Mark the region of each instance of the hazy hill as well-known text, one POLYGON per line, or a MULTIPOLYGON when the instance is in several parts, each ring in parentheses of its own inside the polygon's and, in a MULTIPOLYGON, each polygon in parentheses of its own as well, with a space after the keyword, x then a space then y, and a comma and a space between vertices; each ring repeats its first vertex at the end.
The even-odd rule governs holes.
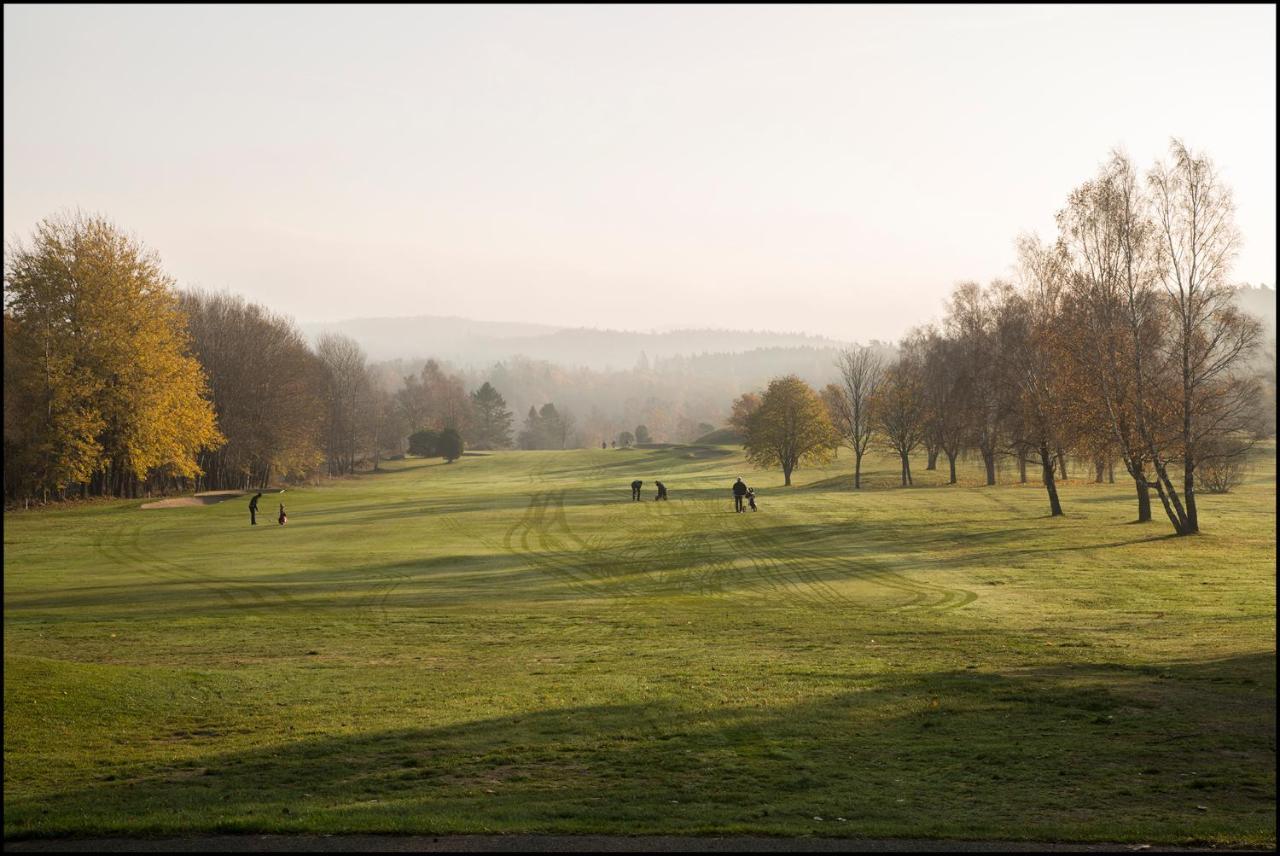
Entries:
POLYGON ((499 343, 512 339, 534 339, 556 333, 560 328, 552 326, 511 322, 490 322, 442 316, 364 318, 327 322, 302 323, 298 327, 313 340, 322 332, 339 332, 350 336, 358 341, 372 360, 436 356, 460 362, 471 362, 473 354, 485 354, 491 350, 502 351, 504 356, 508 353, 499 343))
POLYGON ((462 367, 484 366, 519 355, 571 367, 588 367, 601 370, 629 369, 647 361, 709 353, 736 353, 769 348, 839 348, 845 343, 822 337, 788 333, 703 329, 651 333, 483 321, 437 316, 421 316, 409 318, 371 318, 299 325, 312 338, 327 330, 346 334, 358 341, 372 360, 438 358, 462 367))
MULTIPOLYGON (((689 329, 666 332, 644 332, 582 328, 568 328, 537 324, 479 321, 457 317, 418 316, 349 319, 344 321, 300 324, 304 333, 313 338, 323 331, 337 331, 355 338, 373 361, 399 359, 412 360, 434 357, 461 367, 481 367, 519 355, 571 367, 587 367, 600 370, 632 368, 645 361, 703 354, 736 354, 759 349, 800 348, 830 349, 845 346, 843 342, 806 334, 713 329, 689 329)), ((1263 320, 1267 341, 1276 337, 1276 291, 1266 286, 1242 286, 1236 294, 1239 307, 1263 320)))

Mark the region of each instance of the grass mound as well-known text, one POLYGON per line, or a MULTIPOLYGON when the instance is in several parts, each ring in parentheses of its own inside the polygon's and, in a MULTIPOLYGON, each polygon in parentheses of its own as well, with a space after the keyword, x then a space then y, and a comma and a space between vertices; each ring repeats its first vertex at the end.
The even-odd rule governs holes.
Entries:
POLYGON ((732 445, 741 446, 745 441, 745 436, 735 429, 726 427, 708 433, 698 438, 695 443, 701 445, 732 445))

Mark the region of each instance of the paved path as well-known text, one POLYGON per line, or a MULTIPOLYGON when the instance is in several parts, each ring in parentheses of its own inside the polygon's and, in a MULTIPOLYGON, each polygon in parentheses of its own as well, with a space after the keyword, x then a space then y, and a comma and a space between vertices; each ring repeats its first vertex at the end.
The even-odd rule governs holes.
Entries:
POLYGON ((183 838, 129 839, 120 838, 35 840, 7 842, 3 850, 17 852, 551 852, 799 852, 830 853, 871 852, 1179 852, 1220 852, 1224 849, 1154 845, 1088 844, 970 841, 736 837, 495 835, 417 836, 369 835, 217 835, 183 838))

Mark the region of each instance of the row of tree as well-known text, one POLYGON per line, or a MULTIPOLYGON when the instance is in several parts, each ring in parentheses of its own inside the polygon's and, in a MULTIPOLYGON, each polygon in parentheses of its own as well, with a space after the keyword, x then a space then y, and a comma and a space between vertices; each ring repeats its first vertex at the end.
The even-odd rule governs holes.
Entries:
POLYGON ((795 465, 828 459, 842 442, 854 449, 854 487, 861 487, 861 459, 873 441, 898 454, 903 486, 912 484, 911 456, 923 448, 930 468, 945 454, 955 483, 957 457, 972 451, 983 461, 987 484, 996 483, 998 458, 1013 458, 1023 482, 1029 465, 1039 470, 1052 516, 1064 513, 1056 481, 1066 476, 1069 456, 1090 463, 1099 482, 1119 461, 1135 485, 1138 520, 1151 520, 1153 491, 1176 534, 1198 532, 1197 478, 1221 490, 1255 438, 1268 433, 1264 391, 1248 361, 1262 339, 1261 323, 1237 309, 1226 279, 1238 240, 1230 195, 1209 161, 1173 141, 1170 162, 1156 164, 1142 180, 1127 156, 1115 152, 1095 177, 1075 190, 1057 217, 1059 235, 1051 244, 1026 236, 1018 242, 1018 282, 964 283, 953 290, 942 325, 914 330, 890 362, 867 348, 847 350, 839 360, 840 381, 817 394, 794 375, 774 381, 762 395, 746 394, 734 402, 731 424, 745 433, 748 457, 763 466, 782 466, 787 485, 795 465))
MULTIPOLYGON (((645 425, 653 441, 692 443, 724 423, 732 398, 744 390, 763 386, 775 375, 793 373, 818 387, 832 379, 832 361, 839 352, 836 347, 773 347, 738 353, 698 353, 638 362, 634 368, 616 369, 559 364, 515 355, 492 364, 440 364, 460 379, 468 390, 487 382, 502 392, 510 409, 516 413, 517 436, 529 407, 537 409, 552 401, 560 413, 571 413, 573 424, 566 443, 569 448, 598 445, 603 439, 616 442, 623 432, 635 433, 635 426, 645 425)), ((394 388, 404 376, 418 373, 426 360, 395 359, 373 364, 373 369, 394 388)), ((877 351, 892 354, 891 346, 880 345, 877 351)), ((416 347, 429 350, 429 340, 416 347)))
MULTIPOLYGON (((430 360, 415 374, 387 381, 351 337, 324 333, 312 347, 291 320, 230 294, 177 290, 153 253, 103 218, 76 213, 48 218, 37 226, 31 241, 9 247, 5 268, 4 345, 4 472, 6 501, 100 495, 135 496, 157 490, 243 488, 326 473, 335 477, 405 452, 410 434, 433 431, 432 455, 460 456, 462 443, 483 450, 511 446, 513 416, 501 394, 487 381, 468 395, 460 379, 430 360)), ((570 421, 546 404, 533 448, 563 448, 570 421)))
POLYGON ((382 459, 408 453, 457 458, 465 446, 482 450, 510 446, 512 416, 499 392, 487 383, 468 394, 459 379, 430 360, 416 374, 390 379, 371 364, 356 341, 342 334, 323 333, 311 349, 291 321, 231 295, 187 292, 179 299, 189 318, 193 351, 208 374, 211 399, 226 443, 200 452, 201 485, 212 488, 263 485, 275 478, 302 478, 321 472, 334 476, 350 474, 366 464, 377 468, 382 459))
MULTIPOLYGON (((735 400, 730 421, 757 462, 781 466, 787 479, 800 462, 828 457, 842 441, 855 450, 854 485, 861 487, 861 460, 873 438, 899 454, 903 484, 911 484, 911 455, 923 446, 931 469, 944 454, 954 482, 957 456, 980 455, 988 483, 995 483, 998 461, 1013 458, 1024 481, 1027 465, 1039 466, 1053 514, 1062 512, 1055 479, 1066 472, 1068 456, 1092 462, 1100 479, 1118 461, 1134 480, 1141 519, 1150 519, 1152 491, 1179 533, 1197 531, 1196 479, 1217 476, 1240 459, 1258 422, 1259 383, 1245 367, 1261 336, 1258 324, 1235 309, 1226 278, 1237 239, 1230 196, 1208 161, 1174 142, 1172 163, 1156 165, 1142 181, 1128 159, 1117 153, 1067 200, 1055 242, 1019 241, 1019 281, 957 286, 942 324, 914 331, 891 358, 882 344, 848 351, 839 358, 839 381, 816 394, 794 374, 735 400), (797 436, 816 411, 825 415, 807 435, 797 436)), ((101 218, 75 214, 41 222, 31 242, 8 248, 5 269, 5 492, 8 499, 74 494, 131 495, 160 486, 245 487, 322 472, 337 476, 405 451, 411 434, 452 430, 471 448, 563 449, 616 433, 617 421, 591 404, 581 425, 560 397, 607 391, 626 396, 623 411, 647 414, 646 421, 614 442, 648 442, 648 434, 692 440, 711 426, 686 414, 710 414, 718 408, 685 383, 682 400, 664 398, 660 384, 639 396, 618 378, 518 359, 493 366, 484 379, 447 370, 433 359, 406 373, 393 364, 371 365, 354 339, 325 333, 312 348, 291 321, 233 295, 176 291, 153 254, 101 218), (530 405, 519 435, 499 385, 530 405)), ((649 367, 631 373, 659 384, 649 367)))

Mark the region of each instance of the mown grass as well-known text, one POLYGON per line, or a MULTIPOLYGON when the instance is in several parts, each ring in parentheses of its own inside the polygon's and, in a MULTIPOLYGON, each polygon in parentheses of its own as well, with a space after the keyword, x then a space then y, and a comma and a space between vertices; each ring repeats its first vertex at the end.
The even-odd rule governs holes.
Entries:
POLYGON ((1130 488, 1072 480, 1061 489, 1068 517, 1051 520, 1039 485, 979 486, 975 466, 956 487, 918 462, 920 487, 897 490, 894 461, 873 459, 867 491, 851 492, 848 459, 796 474, 797 487, 782 489, 780 474, 751 472, 733 448, 677 447, 667 449, 509 453, 467 457, 451 465, 409 459, 379 473, 285 494, 290 525, 249 527, 244 501, 156 511, 128 501, 5 515, 5 837, 210 831, 742 833, 1275 844, 1275 450, 1263 449, 1249 483, 1230 495, 1201 497, 1204 535, 1176 540, 1164 522, 1135 526, 1130 488), (759 489, 761 513, 735 516, 727 488, 739 473, 759 489), (669 485, 670 503, 651 502, 653 478, 669 485), (644 478, 646 502, 630 503, 628 482, 644 478))

